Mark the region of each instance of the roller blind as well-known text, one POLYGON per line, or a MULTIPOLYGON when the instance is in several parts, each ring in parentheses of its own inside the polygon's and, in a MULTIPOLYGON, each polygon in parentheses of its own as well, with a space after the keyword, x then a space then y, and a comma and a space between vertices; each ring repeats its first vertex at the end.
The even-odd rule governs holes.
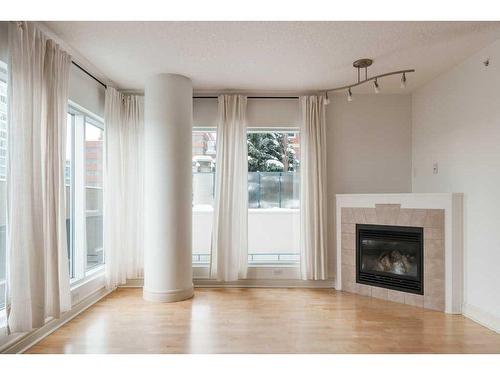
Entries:
POLYGON ((8 56, 8 22, 0 22, 0 60, 7 62, 8 56))
POLYGON ((80 69, 74 65, 72 65, 70 70, 69 91, 69 99, 79 105, 93 113, 103 118, 104 118, 105 92, 105 88, 100 84, 80 69))

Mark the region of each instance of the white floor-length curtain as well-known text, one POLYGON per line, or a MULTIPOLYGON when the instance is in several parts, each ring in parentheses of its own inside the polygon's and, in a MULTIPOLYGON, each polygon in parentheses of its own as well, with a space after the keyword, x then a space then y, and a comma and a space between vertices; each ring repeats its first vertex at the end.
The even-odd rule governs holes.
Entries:
POLYGON ((143 97, 122 94, 112 87, 108 87, 106 91, 105 110, 106 142, 106 159, 104 189, 104 239, 106 279, 107 287, 111 289, 125 283, 128 278, 137 278, 143 276, 143 259, 142 236, 143 231, 142 208, 143 191, 142 168, 142 148, 144 120, 143 97))
POLYGON ((222 281, 233 281, 246 278, 247 272, 248 244, 248 229, 247 225, 248 209, 248 192, 247 188, 248 164, 246 125, 246 117, 247 97, 240 95, 220 95, 218 99, 218 114, 215 195, 211 258, 210 277, 222 281))
POLYGON ((326 140, 325 107, 324 98, 320 96, 305 96, 300 98, 302 116, 301 131, 300 198, 300 247, 301 257, 300 262, 301 276, 302 280, 323 280, 327 278, 327 215, 326 192, 326 140))
POLYGON ((57 318, 71 308, 65 214, 64 169, 65 165, 66 115, 71 57, 52 41, 48 39, 30 23, 10 22, 9 27, 10 74, 9 85, 9 113, 8 222, 8 323, 10 332, 24 332, 43 326, 49 317, 57 318))

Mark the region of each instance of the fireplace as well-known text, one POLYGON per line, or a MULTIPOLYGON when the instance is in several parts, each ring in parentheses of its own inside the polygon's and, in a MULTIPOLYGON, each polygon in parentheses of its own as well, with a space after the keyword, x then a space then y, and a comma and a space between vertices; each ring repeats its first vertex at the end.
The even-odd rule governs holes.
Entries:
POLYGON ((413 227, 378 225, 356 224, 356 282, 362 284, 397 290, 410 293, 423 295, 423 227, 413 227))

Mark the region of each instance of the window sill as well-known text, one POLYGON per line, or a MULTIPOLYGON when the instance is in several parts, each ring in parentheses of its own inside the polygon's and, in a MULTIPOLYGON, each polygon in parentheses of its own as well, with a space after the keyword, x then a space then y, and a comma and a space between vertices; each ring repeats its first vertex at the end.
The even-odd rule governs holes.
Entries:
POLYGON ((102 266, 96 267, 91 269, 87 271, 85 276, 81 279, 71 279, 70 282, 70 290, 72 291, 91 281, 104 275, 105 267, 103 264, 102 266))
MULTIPOLYGON (((105 288, 105 274, 104 265, 86 272, 88 273, 84 278, 77 281, 73 280, 70 286, 72 310, 80 303, 93 294, 105 288)), ((32 334, 34 332, 27 332, 15 333, 10 335, 6 335, 6 324, 7 326, 6 308, 0 310, 0 353, 7 348, 14 344, 28 335, 32 334)), ((37 330, 42 330, 55 319, 49 317, 44 326, 37 330)))
MULTIPOLYGON (((88 271, 86 276, 82 279, 78 280, 70 280, 70 289, 72 296, 79 293, 80 291, 93 282, 99 281, 99 277, 103 279, 103 283, 96 283, 100 286, 92 292, 94 292, 104 286, 104 264, 103 266, 97 267, 88 271)), ((0 309, 0 329, 6 327, 7 318, 6 313, 5 307, 0 309)), ((73 305, 75 303, 72 301, 73 305)))
POLYGON ((104 266, 94 269, 87 273, 86 277, 73 283, 70 288, 71 292, 71 298, 72 306, 74 306, 82 301, 89 296, 98 291, 105 288, 106 284, 105 277, 104 266))
POLYGON ((248 268, 296 268, 298 269, 300 265, 298 264, 288 263, 290 264, 267 264, 263 263, 261 264, 250 264, 249 263, 248 268))

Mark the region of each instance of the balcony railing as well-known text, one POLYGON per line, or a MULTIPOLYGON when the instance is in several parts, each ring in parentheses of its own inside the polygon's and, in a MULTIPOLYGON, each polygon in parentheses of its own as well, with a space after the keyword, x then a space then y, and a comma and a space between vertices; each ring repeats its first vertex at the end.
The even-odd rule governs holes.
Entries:
MULTIPOLYGON (((248 172, 248 190, 249 208, 299 208, 299 202, 300 174, 297 172, 248 172)), ((193 172, 193 205, 213 205, 215 181, 215 172, 193 172)))

